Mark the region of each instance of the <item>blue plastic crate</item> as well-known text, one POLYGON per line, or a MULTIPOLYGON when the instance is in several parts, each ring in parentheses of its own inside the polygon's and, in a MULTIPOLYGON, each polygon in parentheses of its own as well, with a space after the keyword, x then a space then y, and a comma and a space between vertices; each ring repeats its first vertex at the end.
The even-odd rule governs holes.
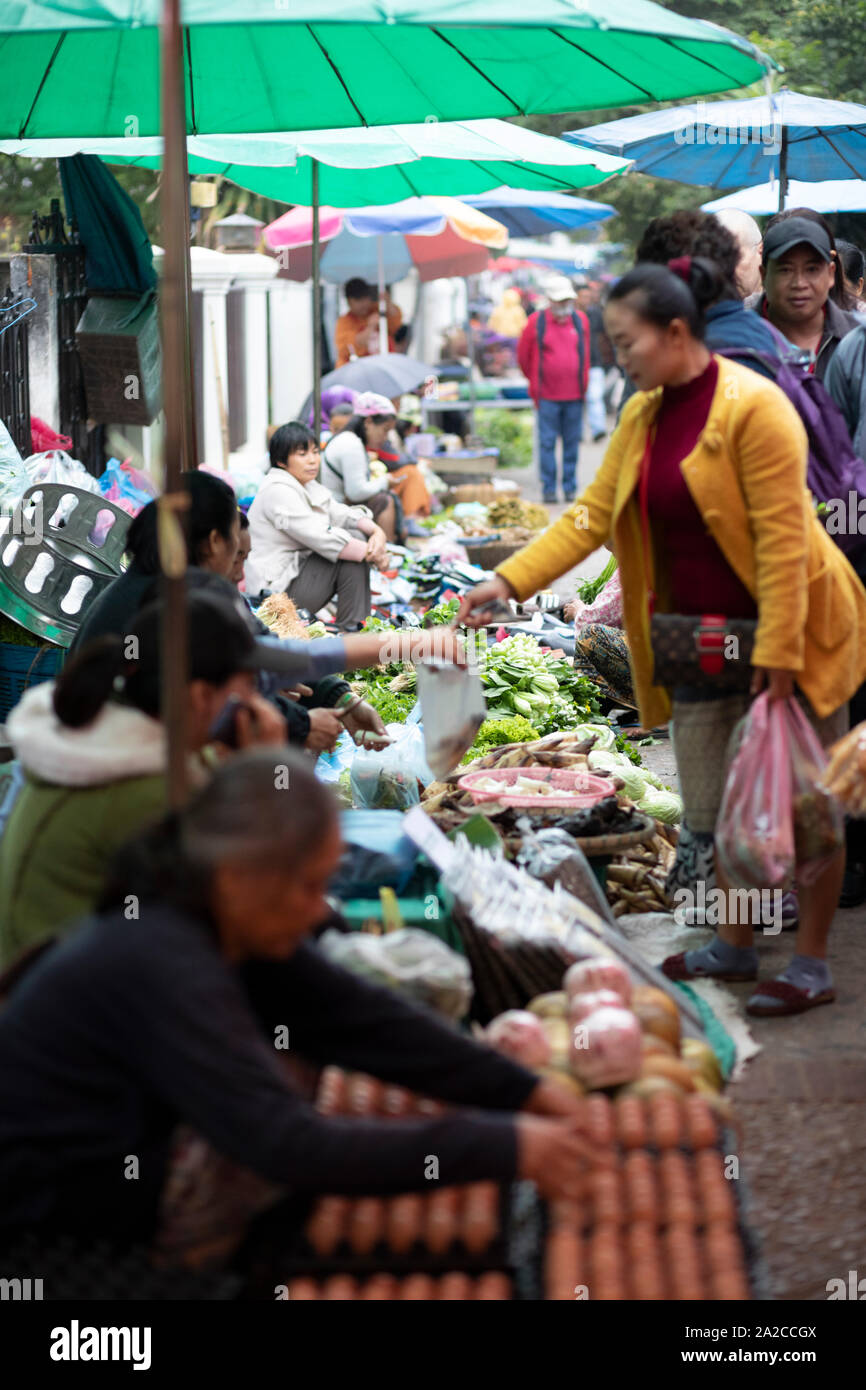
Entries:
POLYGON ((11 711, 29 687, 55 677, 60 667, 64 654, 63 649, 47 644, 37 647, 16 645, 0 641, 0 722, 4 722, 11 711))

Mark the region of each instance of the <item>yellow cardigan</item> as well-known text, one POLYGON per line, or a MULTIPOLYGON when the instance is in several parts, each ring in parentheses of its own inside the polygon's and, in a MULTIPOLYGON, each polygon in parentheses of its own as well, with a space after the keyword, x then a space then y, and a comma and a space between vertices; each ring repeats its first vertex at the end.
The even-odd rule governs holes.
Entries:
MULTIPOLYGON (((819 716, 826 716, 846 702, 866 677, 866 593, 851 565, 818 520, 805 484, 808 449, 805 430, 792 404, 772 382, 745 367, 717 355, 719 374, 707 421, 694 449, 681 463, 682 474, 706 527, 736 574, 757 602, 758 618, 753 664, 796 671, 798 684, 819 716)), ((666 689, 654 685, 647 596, 647 577, 637 487, 646 441, 661 403, 662 388, 630 398, 595 479, 566 513, 540 537, 497 569, 522 599, 547 586, 607 542, 617 557, 623 590, 624 620, 642 722, 649 727, 670 717, 671 701, 666 689)), ((659 612, 671 611, 662 549, 652 535, 649 573, 659 612)))

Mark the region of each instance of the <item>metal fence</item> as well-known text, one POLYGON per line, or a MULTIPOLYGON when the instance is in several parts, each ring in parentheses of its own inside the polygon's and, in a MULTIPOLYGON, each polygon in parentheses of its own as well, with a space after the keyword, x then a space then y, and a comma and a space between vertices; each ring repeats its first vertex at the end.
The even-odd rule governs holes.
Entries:
POLYGON ((23 249, 29 254, 54 254, 57 266, 57 306, 60 433, 72 437, 70 453, 97 476, 104 471, 104 426, 88 428, 86 400, 81 364, 75 335, 77 326, 87 302, 85 274, 85 250, 79 240, 75 222, 69 223, 69 231, 58 200, 53 199, 49 214, 42 216, 34 213, 29 242, 23 249))
POLYGON ((19 297, 8 286, 0 301, 0 416, 22 457, 26 458, 31 452, 28 346, 28 329, 26 312, 19 297))

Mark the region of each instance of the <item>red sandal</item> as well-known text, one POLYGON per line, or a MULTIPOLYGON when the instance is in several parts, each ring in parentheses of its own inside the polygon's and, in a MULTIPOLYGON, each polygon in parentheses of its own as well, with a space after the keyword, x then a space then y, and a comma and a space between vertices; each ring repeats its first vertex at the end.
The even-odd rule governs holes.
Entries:
POLYGON ((760 1017, 786 1016, 800 1013, 835 1000, 835 991, 832 986, 813 994, 784 980, 775 978, 762 983, 756 992, 749 1000, 746 1006, 746 1012, 750 1015, 760 1017))
POLYGON ((665 959, 660 966, 661 971, 670 979, 674 981, 686 981, 703 979, 716 980, 722 982, 748 982, 757 979, 757 967, 749 972, 718 972, 691 968, 686 965, 686 952, 680 952, 665 959))

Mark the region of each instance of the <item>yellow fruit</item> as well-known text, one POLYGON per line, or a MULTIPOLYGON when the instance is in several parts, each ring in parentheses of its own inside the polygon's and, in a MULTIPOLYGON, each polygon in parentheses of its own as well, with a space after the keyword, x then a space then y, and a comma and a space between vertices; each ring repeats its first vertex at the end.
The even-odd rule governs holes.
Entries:
POLYGON ((703 1040, 692 1038, 686 1038, 681 1042, 680 1055, 687 1066, 694 1071, 697 1077, 702 1077, 716 1092, 723 1088, 723 1077, 717 1057, 711 1046, 703 1040))
POLYGON ((555 1017, 544 1017, 539 1020, 551 1046, 551 1064, 557 1069, 568 1067, 571 1048, 571 1027, 565 1018, 555 1017))
POLYGON ((554 1080, 571 1091, 576 1095, 582 1097, 586 1093, 584 1088, 575 1076, 569 1072, 560 1070, 554 1067, 542 1069, 541 1076, 554 1080))
POLYGON ((634 990, 631 1003, 636 1012, 638 1004, 645 1005, 653 1004, 670 1013, 672 1017, 679 1021, 679 1012, 676 1002, 662 989, 650 986, 639 986, 634 990))
POLYGON ((633 1010, 637 1016, 643 1032, 661 1039, 670 1046, 674 1057, 678 1055, 680 1036, 679 1017, 671 1014, 668 1008, 659 1006, 655 1001, 638 1002, 633 1005, 633 1010))
POLYGON ((557 991, 536 996, 527 1005, 527 1010, 543 1019, 550 1018, 565 1018, 567 1013, 568 997, 565 991, 557 991))
POLYGON ((643 1058, 641 1070, 641 1077, 661 1077, 670 1081, 679 1087, 683 1091, 692 1091, 696 1088, 694 1074, 686 1064, 678 1059, 657 1055, 650 1055, 643 1058))

